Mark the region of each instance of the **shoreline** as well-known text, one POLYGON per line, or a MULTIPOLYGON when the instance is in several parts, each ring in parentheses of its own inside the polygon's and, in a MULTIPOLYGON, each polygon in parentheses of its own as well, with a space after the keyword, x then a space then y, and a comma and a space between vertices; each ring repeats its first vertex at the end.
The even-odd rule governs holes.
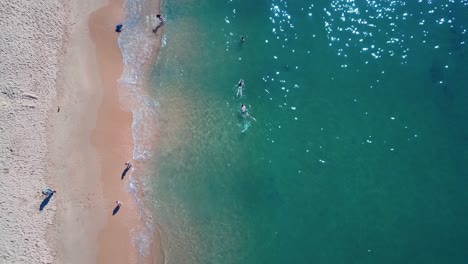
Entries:
POLYGON ((131 176, 131 171, 123 175, 126 160, 132 162, 133 140, 131 129, 132 120, 132 114, 124 109, 120 104, 118 89, 118 83, 123 71, 123 59, 118 44, 118 35, 114 30, 115 25, 123 22, 123 0, 112 0, 91 14, 89 24, 92 39, 95 45, 99 72, 102 84, 103 97, 97 115, 97 124, 91 135, 92 144, 96 147, 101 160, 101 178, 103 182, 103 191, 107 205, 106 210, 105 225, 98 233, 98 244, 99 250, 97 256, 97 263, 135 263, 138 258, 137 249, 133 247, 131 233, 133 229, 142 224, 136 205, 126 187, 131 176), (114 210, 116 200, 121 200, 122 205, 118 211, 114 210))
MULTIPOLYGON (((134 142, 134 124, 143 121, 134 119, 135 111, 138 112, 139 101, 135 97, 131 98, 126 97, 127 93, 125 85, 121 84, 125 67, 122 50, 119 44, 119 39, 126 29, 125 24, 127 20, 124 0, 110 0, 102 7, 92 13, 89 20, 91 36, 96 48, 98 66, 101 78, 103 90, 103 99, 98 114, 97 125, 91 136, 93 143, 102 159, 101 163, 103 184, 103 191, 107 201, 113 210, 116 200, 122 201, 123 205, 116 215, 107 217, 108 222, 99 233, 98 244, 100 249, 97 258, 98 263, 165 263, 165 256, 158 228, 148 229, 147 224, 146 206, 143 198, 145 190, 138 190, 135 194, 131 191, 140 181, 138 173, 144 171, 145 160, 141 160, 134 156, 138 142, 134 142), (142 250, 135 236, 144 235, 149 231, 153 231, 148 242, 143 246, 148 249, 141 256, 138 250, 142 250), (131 161, 135 166, 124 175, 124 165, 125 161, 131 161), (124 24, 123 33, 115 33, 115 25, 120 23, 124 24), (140 201, 144 207, 139 209, 140 201), (121 180, 115 180, 117 175, 121 180)), ((156 38, 153 32, 148 31, 147 45, 151 47, 151 52, 143 61, 139 61, 143 67, 140 73, 142 77, 137 97, 146 96, 148 91, 149 73, 160 48, 163 29, 160 29, 156 38)), ((160 0, 149 2, 144 9, 148 11, 138 15, 141 20, 150 16, 154 16, 160 12, 160 0)), ((147 138, 145 142, 153 147, 154 142, 152 138, 147 138)))
POLYGON ((157 130, 157 125, 153 122, 158 117, 151 115, 152 110, 145 109, 155 102, 149 95, 150 75, 162 44, 162 39, 165 27, 159 24, 156 15, 161 13, 162 0, 145 1, 143 5, 136 5, 135 1, 125 0, 124 6, 125 18, 123 22, 123 30, 119 35, 118 41, 121 55, 124 59, 124 70, 119 79, 119 98, 122 107, 133 114, 132 126, 133 154, 137 168, 133 171, 131 180, 132 198, 136 205, 142 221, 138 229, 133 230, 134 234, 133 240, 135 248, 141 253, 139 260, 143 263, 165 263, 165 253, 163 247, 163 241, 164 233, 154 221, 155 217, 150 205, 151 201, 147 200, 149 190, 145 189, 142 184, 146 175, 145 169, 155 145, 157 130))
POLYGON ((144 229, 144 223, 137 206, 137 202, 128 189, 132 175, 131 170, 121 179, 125 162, 132 159, 134 147, 132 128, 132 114, 119 97, 119 83, 124 68, 122 54, 118 44, 119 34, 115 32, 115 25, 124 21, 124 0, 101 0, 97 2, 87 2, 72 3, 72 15, 70 19, 71 40, 68 46, 64 66, 59 78, 57 105, 61 105, 61 113, 55 113, 53 108, 50 132, 51 171, 55 171, 57 175, 68 175, 64 178, 55 176, 50 179, 60 190, 68 190, 59 199, 59 212, 55 218, 56 228, 49 228, 50 233, 49 244, 56 249, 57 261, 61 263, 140 263, 164 263, 164 255, 157 236, 153 236, 150 252, 143 256, 139 255, 134 245, 132 235, 135 230, 144 229), (112 214, 116 200, 121 200, 122 206, 116 214, 112 214))

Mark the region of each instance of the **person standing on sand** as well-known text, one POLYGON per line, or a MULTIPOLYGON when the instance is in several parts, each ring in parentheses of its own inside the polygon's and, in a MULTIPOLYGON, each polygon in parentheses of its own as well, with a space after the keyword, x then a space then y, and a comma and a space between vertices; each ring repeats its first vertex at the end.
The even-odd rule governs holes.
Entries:
POLYGON ((118 199, 116 202, 116 207, 119 208, 120 208, 122 204, 118 199))
POLYGON ((157 14, 156 17, 158 18, 159 22, 159 23, 153 30, 152 29, 153 33, 157 34, 158 29, 164 25, 164 20, 160 14, 157 14))
POLYGON ((160 24, 163 24, 164 22, 164 21, 161 15, 159 14, 158 13, 156 17, 159 19, 160 24))
POLYGON ((129 161, 128 160, 125 164, 127 169, 129 169, 133 166, 131 162, 129 161))

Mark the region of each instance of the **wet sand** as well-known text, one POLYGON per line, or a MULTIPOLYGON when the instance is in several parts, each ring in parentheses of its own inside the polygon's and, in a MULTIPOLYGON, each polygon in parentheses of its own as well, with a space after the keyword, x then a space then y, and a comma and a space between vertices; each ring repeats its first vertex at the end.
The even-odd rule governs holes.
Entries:
POLYGON ((48 162, 49 156, 47 131, 51 108, 58 109, 55 104, 57 75, 65 53, 65 48, 68 41, 68 19, 70 12, 69 1, 43 0, 45 1, 1 1, 0 24, 2 31, 0 38, 0 201, 0 263, 53 263, 55 259, 55 249, 46 241, 49 236, 48 229, 52 226, 59 204, 59 192, 48 199, 40 193, 46 186, 50 174, 56 172, 49 169, 48 162))
POLYGON ((72 8, 70 39, 63 69, 59 76, 57 105, 61 106, 60 112, 53 112, 50 129, 51 171, 55 172, 50 181, 63 193, 59 199, 58 214, 55 220, 56 228, 50 228, 51 237, 49 244, 56 249, 57 263, 136 263, 138 255, 132 243, 131 232, 142 225, 133 197, 127 190, 131 170, 121 179, 126 163, 132 156, 133 144, 131 132, 132 114, 124 109, 119 103, 118 82, 123 69, 122 58, 117 42, 118 35, 115 31, 115 25, 123 21, 123 1, 119 0, 108 1, 91 1, 75 2, 72 8), (122 205, 119 211, 113 214, 116 200, 120 200, 122 205))
POLYGON ((115 31, 115 25, 123 22, 123 0, 113 0, 91 14, 89 21, 91 37, 95 45, 98 70, 100 76, 103 95, 97 115, 96 127, 91 136, 92 142, 96 148, 100 158, 101 170, 100 178, 103 182, 103 191, 106 204, 106 212, 104 226, 98 236, 98 244, 97 263, 135 263, 137 259, 137 253, 132 243, 131 231, 144 223, 139 218, 135 202, 131 195, 125 188, 132 171, 128 171, 122 180, 122 175, 125 168, 125 162, 131 160, 133 147, 131 127, 132 121, 132 114, 121 107, 118 92, 118 82, 123 70, 122 56, 118 44, 118 35, 115 31), (117 212, 115 208, 117 199, 123 204, 117 212))
MULTIPOLYGON (((134 245, 132 234, 144 230, 145 221, 141 217, 134 198, 130 192, 129 186, 133 168, 125 170, 125 161, 132 161, 134 143, 132 137, 132 115, 125 103, 119 96, 119 86, 118 81, 122 75, 123 67, 123 61, 121 51, 118 45, 118 38, 119 34, 115 32, 115 25, 122 23, 124 19, 123 0, 111 0, 104 6, 92 13, 89 20, 91 38, 95 44, 98 71, 100 76, 103 94, 101 103, 98 111, 96 128, 91 135, 92 142, 100 156, 102 188, 107 207, 104 227, 99 233, 97 263, 164 263, 164 256, 157 232, 153 237, 149 252, 143 256, 139 256, 134 245), (115 208, 117 199, 122 202, 121 208, 115 208)), ((159 49, 160 39, 155 37, 155 52, 159 49)), ((159 3, 152 3, 158 6, 157 11, 159 11, 159 3)), ((152 55, 156 56, 156 52, 152 55)))

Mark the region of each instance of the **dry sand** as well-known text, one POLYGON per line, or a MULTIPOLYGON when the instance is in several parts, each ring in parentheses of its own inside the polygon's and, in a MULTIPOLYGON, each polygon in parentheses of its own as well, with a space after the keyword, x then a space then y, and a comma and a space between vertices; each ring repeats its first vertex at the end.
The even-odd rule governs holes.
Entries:
POLYGON ((95 46, 90 37, 89 22, 89 15, 105 3, 105 1, 99 1, 86 0, 72 2, 69 23, 70 38, 66 48, 66 52, 59 76, 57 85, 58 95, 56 104, 61 106, 60 112, 52 115, 49 121, 51 125, 48 132, 49 138, 50 180, 58 190, 57 198, 59 202, 58 212, 54 226, 50 228, 50 245, 57 250, 56 263, 96 263, 98 248, 97 239, 99 230, 103 228, 105 223, 106 205, 102 191, 102 182, 100 178, 101 169, 98 154, 90 139, 91 132, 96 127, 97 113, 102 97, 101 83, 97 65, 95 46))
POLYGON ((57 206, 57 197, 61 194, 54 195, 42 212, 38 210, 44 198, 40 193, 46 186, 47 167, 46 162, 48 150, 47 145, 47 122, 51 107, 55 108, 54 102, 56 97, 56 81, 67 38, 67 22, 70 8, 67 1, 52 0, 40 1, 25 1, 21 2, 1 0, 0 5, 1 9, 0 18, 0 162, 0 263, 53 263, 54 255, 46 240, 48 226, 52 224, 57 206))

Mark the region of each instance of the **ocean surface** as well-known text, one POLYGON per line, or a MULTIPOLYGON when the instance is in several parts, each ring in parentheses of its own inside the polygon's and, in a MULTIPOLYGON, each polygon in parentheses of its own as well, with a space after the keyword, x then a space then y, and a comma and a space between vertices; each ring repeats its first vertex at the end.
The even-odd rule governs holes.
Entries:
MULTIPOLYGON (((162 8, 165 20, 163 45, 151 71, 145 94, 134 109, 136 147, 135 158, 146 162, 141 184, 149 194, 145 206, 151 210, 151 225, 161 230, 168 263, 468 263, 468 0, 440 1, 383 1, 199 0, 164 0, 162 8), (239 79, 245 80, 242 96, 236 96, 239 79), (145 149, 145 135, 152 140, 150 149, 145 149), (247 106, 248 116, 240 112, 241 103, 247 106)), ((139 65, 126 61, 126 75, 135 77, 139 65)), ((154 24, 154 14, 142 14, 139 10, 142 20, 154 24)), ((144 55, 151 48, 140 45, 133 52, 144 55)), ((122 47, 142 37, 122 39, 122 47)), ((129 86, 139 87, 140 83, 128 81, 129 86)), ((133 57, 123 49, 124 58, 133 57)))

